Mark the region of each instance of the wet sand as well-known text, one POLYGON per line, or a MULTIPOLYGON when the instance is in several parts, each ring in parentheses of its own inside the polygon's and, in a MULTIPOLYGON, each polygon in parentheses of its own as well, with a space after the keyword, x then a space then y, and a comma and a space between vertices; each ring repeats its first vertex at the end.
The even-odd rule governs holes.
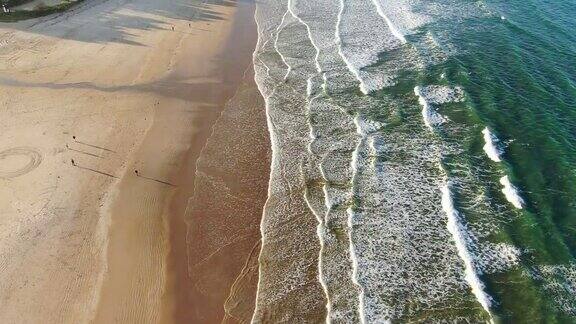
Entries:
POLYGON ((181 182, 170 207, 170 229, 169 282, 166 302, 170 305, 167 317, 179 323, 246 323, 250 321, 254 309, 258 270, 258 258, 260 238, 259 226, 266 197, 269 176, 270 148, 263 100, 255 84, 252 65, 252 53, 256 44, 256 29, 253 17, 255 8, 253 2, 241 2, 238 7, 229 41, 222 55, 226 63, 221 66, 228 83, 232 85, 229 94, 218 88, 213 102, 223 108, 212 127, 197 135, 185 158, 178 176, 181 182))
POLYGON ((200 153, 190 190, 193 195, 174 200, 172 225, 173 230, 171 264, 176 271, 171 281, 177 298, 173 314, 178 323, 248 323, 253 313, 258 275, 258 258, 260 238, 259 225, 266 197, 270 155, 266 128, 255 127, 266 124, 262 108, 262 101, 252 80, 252 71, 248 70, 240 88, 226 107, 214 126, 213 132, 200 153))
MULTIPOLYGON (((36 322, 51 323, 106 322, 172 322, 192 301, 197 309, 218 309, 212 301, 201 304, 199 299, 183 299, 179 295, 189 283, 178 283, 178 269, 188 268, 188 262, 180 257, 192 248, 182 244, 183 233, 177 230, 185 196, 194 196, 194 164, 226 102, 236 91, 246 68, 233 67, 244 51, 230 51, 228 40, 237 23, 233 18, 238 11, 236 1, 197 1, 137 0, 130 2, 89 0, 65 14, 16 24, 0 24, 0 161, 0 292, 0 323, 36 322), (227 51, 239 56, 226 56, 227 51)), ((237 253, 246 259, 247 248, 237 253)), ((246 59, 250 62, 252 48, 246 59)))

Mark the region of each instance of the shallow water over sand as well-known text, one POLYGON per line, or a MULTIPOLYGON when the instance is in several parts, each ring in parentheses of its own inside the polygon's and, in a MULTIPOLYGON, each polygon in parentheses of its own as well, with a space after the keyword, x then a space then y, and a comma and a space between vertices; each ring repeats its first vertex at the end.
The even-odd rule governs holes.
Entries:
MULTIPOLYGON (((419 321, 454 321, 525 320, 531 316, 563 320, 576 315, 566 294, 573 289, 574 259, 571 255, 574 224, 567 217, 575 212, 566 193, 574 191, 573 156, 566 152, 575 141, 568 134, 574 119, 562 124, 562 118, 556 117, 564 151, 558 156, 535 157, 535 152, 549 145, 540 139, 536 128, 527 129, 533 120, 517 117, 520 112, 536 117, 540 112, 512 104, 507 98, 518 98, 522 88, 517 69, 525 71, 527 81, 542 87, 572 83, 574 79, 554 80, 551 73, 546 80, 526 66, 505 65, 508 48, 522 59, 531 59, 532 52, 521 49, 532 41, 520 37, 529 27, 509 22, 513 19, 531 19, 530 14, 516 11, 521 3, 497 4, 487 1, 436 0, 432 1, 268 0, 256 5, 259 40, 254 57, 257 84, 266 102, 273 154, 269 197, 262 224, 263 243, 255 322, 325 320, 348 322, 419 321), (535 175, 547 170, 539 161, 565 165, 556 169, 568 179, 566 184, 551 184, 554 175, 543 175, 539 185, 535 175), (552 240, 536 238, 552 224, 557 227, 552 240), (507 79, 495 79, 490 70, 500 68, 507 79), (563 209, 550 211, 552 201, 561 200, 563 209), (503 48, 484 49, 491 38, 503 48), (534 194, 561 185, 559 193, 534 194), (556 254, 547 251, 553 247, 563 246, 556 254), (516 301, 521 299, 531 301, 525 306, 516 301), (561 270, 543 272, 546 266, 561 270), (509 82, 519 83, 515 88, 508 87, 509 82), (485 60, 477 60, 480 50, 485 60), (526 307, 540 311, 525 312, 526 307)), ((547 30, 539 40, 569 31, 570 22, 564 20, 558 30, 547 30)), ((567 90, 565 109, 574 99, 574 90, 567 90)), ((541 45, 552 53, 561 50, 546 42, 541 45)), ((554 131, 552 114, 544 130, 554 131)), ((561 10, 555 6, 533 3, 551 10, 561 10)), ((542 93, 541 102, 556 100, 542 93)), ((563 50, 574 50, 573 46, 563 42, 563 50)), ((537 110, 538 102, 527 104, 537 110)))

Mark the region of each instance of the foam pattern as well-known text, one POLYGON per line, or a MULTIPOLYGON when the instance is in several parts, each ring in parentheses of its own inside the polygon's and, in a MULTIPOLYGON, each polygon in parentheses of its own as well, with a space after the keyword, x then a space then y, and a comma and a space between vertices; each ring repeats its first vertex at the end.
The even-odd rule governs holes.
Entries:
POLYGON ((439 112, 447 104, 462 104, 467 97, 459 86, 437 85, 419 85, 401 100, 378 91, 395 85, 399 74, 424 68, 451 55, 451 50, 440 35, 418 29, 433 22, 445 10, 447 15, 457 15, 464 5, 448 10, 450 1, 399 1, 397 8, 381 0, 267 0, 258 3, 256 16, 259 40, 254 56, 257 83, 266 103, 273 153, 269 196, 261 226, 263 242, 258 293, 254 322, 307 322, 312 321, 378 323, 392 321, 450 322, 483 322, 490 319, 489 308, 492 299, 483 290, 482 275, 511 269, 517 266, 522 253, 511 244, 491 239, 504 219, 497 216, 482 223, 467 215, 479 205, 489 214, 496 206, 480 195, 472 167, 459 162, 446 162, 446 157, 459 154, 463 148, 440 136, 440 130, 447 133, 460 129, 439 112), (450 198, 449 208, 443 202, 446 189, 450 198), (465 198, 452 201, 452 195, 465 198))

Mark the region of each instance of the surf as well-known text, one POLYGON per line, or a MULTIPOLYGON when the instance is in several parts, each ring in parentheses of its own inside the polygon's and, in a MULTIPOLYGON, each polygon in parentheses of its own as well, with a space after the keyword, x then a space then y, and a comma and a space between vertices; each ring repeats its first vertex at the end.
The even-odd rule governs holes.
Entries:
POLYGON ((497 137, 492 133, 488 127, 485 127, 482 132, 485 143, 483 149, 487 156, 493 161, 497 162, 501 162, 501 150, 500 150, 497 137))

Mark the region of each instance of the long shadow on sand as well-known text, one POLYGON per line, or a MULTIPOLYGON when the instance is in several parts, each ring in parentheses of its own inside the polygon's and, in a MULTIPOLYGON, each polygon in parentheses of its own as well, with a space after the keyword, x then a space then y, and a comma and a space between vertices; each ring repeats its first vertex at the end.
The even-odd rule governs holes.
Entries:
POLYGON ((72 89, 87 89, 113 93, 114 92, 137 92, 154 93, 169 98, 177 98, 186 100, 192 103, 213 103, 218 102, 222 92, 222 87, 227 85, 220 82, 197 82, 199 83, 184 82, 179 78, 173 76, 166 79, 148 83, 131 85, 109 86, 101 85, 88 82, 62 83, 54 83, 50 82, 42 83, 38 83, 22 81, 0 77, 0 84, 6 86, 12 87, 41 88, 57 90, 72 89))
POLYGON ((176 1, 162 0, 86 0, 84 2, 66 12, 24 22, 12 24, 3 24, 4 28, 24 31, 58 38, 94 43, 105 43, 112 42, 132 45, 143 46, 134 35, 133 30, 171 30, 173 25, 180 21, 190 22, 195 21, 203 21, 208 22, 223 19, 222 15, 215 8, 222 6, 236 6, 237 0, 180 0, 176 1))

